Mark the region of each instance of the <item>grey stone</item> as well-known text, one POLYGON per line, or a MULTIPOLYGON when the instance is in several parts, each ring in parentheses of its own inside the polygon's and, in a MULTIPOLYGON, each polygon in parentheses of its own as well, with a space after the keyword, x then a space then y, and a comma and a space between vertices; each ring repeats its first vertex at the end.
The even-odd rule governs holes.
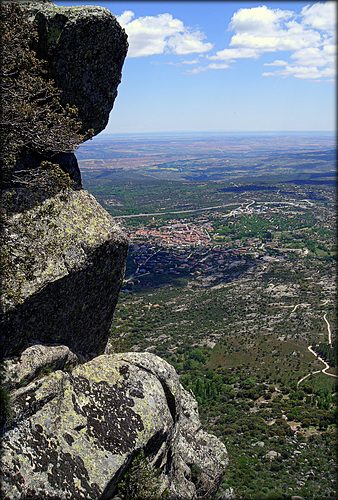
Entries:
MULTIPOLYGON (((128 243, 126 238, 110 217, 89 193, 81 190, 81 177, 74 154, 64 154, 42 158, 23 152, 18 168, 35 178, 38 164, 43 160, 54 160, 74 181, 70 189, 58 188, 49 194, 38 188, 9 190, 5 194, 8 210, 3 216, 2 249, 3 268, 0 327, 1 357, 19 356, 28 346, 41 343, 48 345, 61 344, 67 346, 77 355, 87 359, 104 352, 115 307, 124 274, 128 243)), ((127 47, 126 35, 112 14, 106 8, 83 6, 76 8, 55 6, 52 2, 17 2, 27 9, 28 16, 37 20, 39 33, 37 52, 48 59, 50 74, 62 90, 65 102, 79 107, 79 115, 85 129, 94 128, 96 133, 104 128, 115 98, 127 47)))
POLYGON ((106 8, 87 5, 69 7, 57 6, 50 2, 33 2, 19 2, 28 8, 31 19, 36 19, 38 26, 38 41, 37 50, 38 56, 48 61, 49 76, 54 79, 57 87, 63 91, 62 101, 78 108, 79 118, 82 122, 84 130, 94 129, 95 134, 101 132, 107 125, 110 113, 117 95, 117 88, 121 81, 122 68, 128 47, 127 36, 112 13, 106 8))
POLYGON ((281 456, 281 454, 280 453, 273 450, 269 451, 265 456, 265 457, 271 459, 269 460, 273 460, 281 456))
POLYGON ((168 363, 150 353, 124 353, 113 355, 103 355, 75 368, 69 373, 58 370, 48 376, 34 380, 24 387, 12 392, 12 418, 6 425, 3 436, 3 488, 5 496, 12 499, 27 497, 34 492, 36 498, 86 498, 90 499, 111 498, 118 493, 117 486, 136 455, 142 450, 150 467, 156 472, 159 495, 166 491, 170 498, 185 500, 208 494, 215 490, 224 473, 227 462, 226 447, 216 438, 201 430, 196 401, 180 385, 178 375, 168 363), (200 484, 198 492, 191 478, 191 466, 200 471, 200 484))
POLYGON ((15 171, 29 170, 33 171, 37 169, 42 161, 48 161, 54 164, 58 164, 63 171, 68 174, 73 183, 73 189, 77 190, 82 188, 82 183, 81 174, 75 154, 71 153, 62 153, 44 156, 25 150, 21 153, 16 163, 15 171))
POLYGON ((33 209, 8 217, 3 230, 3 241, 5 245, 2 301, 1 342, 3 357, 17 356, 29 346, 38 343, 53 345, 58 344, 67 345, 75 354, 88 358, 104 352, 114 311, 124 274, 128 244, 126 237, 108 214, 88 192, 68 190, 46 200, 33 209))
POLYGON ((68 347, 63 345, 49 347, 42 345, 35 345, 26 349, 18 359, 13 358, 5 360, 3 366, 3 373, 2 384, 7 390, 11 390, 22 385, 26 385, 40 374, 46 373, 57 370, 69 370, 73 367, 78 364, 78 357, 72 353, 68 347))
POLYGON ((265 445, 263 441, 259 441, 255 443, 254 442, 253 446, 257 446, 263 448, 265 445))
POLYGON ((236 500, 236 495, 233 488, 231 487, 227 489, 226 489, 224 493, 222 493, 218 498, 217 496, 217 500, 236 500))
MULTIPOLYGON (((61 102, 65 105, 76 106, 78 110, 78 118, 82 125, 82 131, 86 134, 89 130, 95 135, 102 131, 106 126, 117 95, 117 88, 121 81, 122 69, 128 48, 127 36, 112 13, 107 8, 83 5, 75 7, 56 6, 49 0, 12 0, 26 10, 28 19, 37 23, 38 39, 35 49, 39 58, 48 61, 48 77, 55 81, 56 86, 62 91, 61 102)), ((81 177, 76 158, 73 153, 47 154, 43 158, 36 153, 23 151, 17 165, 17 169, 33 168, 44 160, 59 164, 63 171, 69 174, 76 189, 81 188, 81 177)))

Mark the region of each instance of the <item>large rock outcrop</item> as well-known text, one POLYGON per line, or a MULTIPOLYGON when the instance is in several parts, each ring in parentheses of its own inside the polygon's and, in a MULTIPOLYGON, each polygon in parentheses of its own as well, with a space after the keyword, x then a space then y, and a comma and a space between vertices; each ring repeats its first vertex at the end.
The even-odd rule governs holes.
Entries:
POLYGON ((8 385, 14 371, 20 379, 24 373, 28 385, 15 390, 12 394, 14 411, 7 427, 3 444, 3 493, 5 499, 26 498, 111 499, 116 493, 124 497, 123 477, 141 451, 145 469, 140 469, 128 480, 135 483, 134 488, 142 488, 138 493, 143 499, 164 497, 185 500, 214 491, 227 463, 226 449, 216 438, 207 434, 201 429, 196 400, 181 387, 176 372, 169 364, 150 353, 128 353, 100 356, 68 372, 64 369, 30 382, 28 374, 37 373, 36 366, 28 365, 32 353, 39 358, 41 370, 45 360, 66 364, 69 359, 67 348, 58 346, 59 352, 48 353, 52 348, 39 347, 39 352, 26 352, 18 364, 8 363, 5 380, 8 385), (198 472, 198 489, 192 479, 191 467, 198 472))
MULTIPOLYGON (((1 405, 6 418, 1 420, 2 456, 2 497, 9 500, 111 499, 115 493, 124 499, 166 498, 187 500, 215 493, 227 463, 226 447, 215 437, 207 434, 201 429, 196 400, 180 386, 178 374, 168 363, 149 353, 104 354, 114 310, 124 275, 128 243, 125 236, 109 215, 81 185, 81 177, 74 154, 65 153, 42 157, 31 151, 23 151, 15 170, 15 182, 8 184, 3 195, 1 331, 2 374, 1 405)), ((40 55, 48 59, 50 74, 64 92, 64 101, 77 106, 85 131, 92 127, 96 133, 104 127, 114 100, 126 51, 126 36, 108 10, 94 7, 60 8, 48 2, 20 2, 28 7, 30 16, 38 21, 39 41, 37 49, 40 55)))
POLYGON ((87 358, 104 352, 114 311, 124 274, 128 243, 125 236, 109 215, 97 202, 94 197, 84 190, 67 190, 47 199, 36 207, 7 218, 3 230, 5 250, 3 254, 3 287, 2 302, 3 316, 1 334, 1 343, 4 357, 17 355, 30 345, 37 343, 67 345, 77 354, 87 358))
MULTIPOLYGON (((3 273, 1 305, 1 356, 17 355, 28 346, 40 342, 47 344, 59 343, 67 345, 79 355, 88 359, 104 351, 124 272, 128 244, 126 238, 110 217, 89 193, 82 190, 81 176, 75 155, 68 153, 42 157, 33 151, 22 151, 15 171, 24 172, 18 185, 9 185, 2 198, 6 214, 3 219, 2 247, 3 273), (45 159, 48 163, 44 171, 40 166, 45 159), (67 187, 67 178, 72 180, 67 187)), ((120 83, 122 66, 127 52, 127 36, 108 9, 90 6, 73 7, 58 7, 47 1, 14 1, 24 9, 25 15, 37 22, 38 39, 37 54, 48 61, 49 75, 61 90, 64 103, 77 106, 84 130, 93 129, 96 134, 105 127, 120 83)))
POLYGON ((110 112, 117 94, 117 88, 121 80, 121 73, 128 46, 126 33, 118 23, 114 15, 106 8, 87 5, 72 7, 55 6, 50 0, 43 1, 17 2, 27 8, 31 18, 36 20, 37 24, 38 36, 37 55, 48 62, 49 75, 55 82, 57 87, 63 91, 62 101, 78 108, 79 118, 82 123, 84 130, 93 129, 95 135, 102 131, 107 125, 110 112))

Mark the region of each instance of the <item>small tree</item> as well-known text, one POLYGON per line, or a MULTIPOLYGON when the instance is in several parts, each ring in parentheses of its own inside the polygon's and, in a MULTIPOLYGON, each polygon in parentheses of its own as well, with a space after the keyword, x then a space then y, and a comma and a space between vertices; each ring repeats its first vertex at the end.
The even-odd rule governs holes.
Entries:
POLYGON ((3 180, 10 180, 12 171, 19 156, 25 151, 45 157, 50 158, 59 153, 72 152, 83 142, 93 134, 91 130, 86 138, 81 131, 81 124, 77 117, 77 111, 75 107, 61 105, 60 97, 62 92, 57 88, 52 80, 48 78, 47 63, 38 59, 32 47, 37 40, 37 32, 35 24, 29 21, 24 10, 16 4, 1 5, 1 44, 2 62, 0 70, 0 102, 1 112, 0 127, 1 155, 3 171, 3 180))

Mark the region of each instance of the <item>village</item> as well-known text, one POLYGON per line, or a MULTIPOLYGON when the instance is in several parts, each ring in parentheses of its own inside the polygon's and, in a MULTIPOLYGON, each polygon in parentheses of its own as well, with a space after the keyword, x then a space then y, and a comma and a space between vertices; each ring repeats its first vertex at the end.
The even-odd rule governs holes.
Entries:
POLYGON ((246 239, 245 243, 241 238, 224 244, 219 244, 212 223, 205 217, 200 217, 193 223, 185 219, 173 220, 167 225, 157 228, 141 227, 129 235, 131 241, 129 251, 136 267, 130 276, 126 277, 125 284, 133 285, 135 279, 151 274, 193 275, 195 279, 205 286, 212 284, 231 275, 244 266, 248 267, 251 261, 267 254, 260 238, 246 239))
MULTIPOLYGON (((313 203, 305 199, 297 201, 287 202, 256 202, 250 199, 228 211, 206 209, 203 213, 193 213, 189 216, 167 220, 155 219, 129 231, 130 244, 129 255, 133 265, 128 267, 125 283, 129 285, 122 290, 130 292, 130 284, 139 283, 139 278, 145 276, 163 275, 163 279, 169 275, 184 276, 192 276, 195 282, 203 286, 209 286, 234 277, 239 273, 250 268, 257 260, 269 262, 284 260, 290 252, 303 256, 307 255, 312 244, 309 240, 297 239, 297 234, 301 236, 312 221, 313 203), (290 232, 296 236, 290 240, 286 238, 290 232)), ((330 222, 323 215, 322 220, 322 229, 330 222)), ((317 245, 324 244, 318 233, 317 238, 317 245)))

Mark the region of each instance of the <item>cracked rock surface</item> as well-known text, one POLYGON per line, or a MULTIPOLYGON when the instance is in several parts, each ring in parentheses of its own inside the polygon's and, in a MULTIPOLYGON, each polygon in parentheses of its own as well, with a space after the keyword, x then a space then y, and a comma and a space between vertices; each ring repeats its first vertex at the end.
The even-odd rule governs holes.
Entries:
MULTIPOLYGON (((227 454, 224 444, 201 429, 196 401, 180 384, 176 371, 165 361, 150 353, 104 354, 117 301, 124 275, 128 248, 127 238, 111 217, 90 194, 82 189, 80 172, 74 154, 60 154, 52 157, 51 173, 61 181, 51 193, 43 187, 34 189, 21 187, 7 193, 10 207, 2 210, 2 286, 0 327, 2 398, 7 419, 1 420, 2 456, 2 499, 53 500, 73 499, 110 500, 119 490, 119 482, 143 459, 133 484, 143 483, 149 493, 156 484, 156 493, 170 499, 183 500, 208 497, 215 492, 227 465, 227 454), (66 177, 74 182, 62 187, 66 177)), ((85 6, 73 8, 55 6, 48 0, 20 2, 38 22, 38 53, 48 60, 50 74, 62 90, 64 101, 77 106, 85 130, 92 128, 96 134, 104 128, 114 101, 127 48, 126 35, 108 9, 85 6)), ((26 151, 21 157, 22 168, 35 179, 39 174, 39 164, 43 160, 26 151)))
POLYGON ((46 200, 37 207, 22 213, 15 214, 7 219, 3 230, 4 246, 6 250, 6 278, 3 282, 1 340, 4 357, 19 355, 26 347, 37 343, 66 345, 75 353, 87 358, 104 352, 114 311, 124 274, 128 243, 126 237, 110 216, 98 203, 93 196, 84 190, 76 191, 69 190, 46 200))
MULTIPOLYGON (((58 369, 50 375, 39 378, 12 392, 13 413, 5 428, 3 438, 3 490, 5 499, 26 498, 68 498, 109 499, 116 493, 119 483, 134 457, 143 449, 149 464, 157 471, 158 494, 165 492, 169 498, 186 500, 211 491, 224 472, 228 460, 224 444, 201 430, 196 401, 180 385, 177 373, 167 362, 150 353, 121 353, 113 355, 102 355, 67 372, 58 369), (193 465, 202 471, 198 491, 191 478, 191 469, 193 465)), ((22 357, 20 365, 22 370, 25 362, 22 357)))
MULTIPOLYGON (((81 189, 81 177, 76 158, 72 153, 41 157, 33 151, 23 151, 19 160, 20 170, 38 181, 38 165, 44 160, 52 161, 51 173, 59 165, 61 171, 73 181, 73 189, 64 189, 42 196, 37 187, 31 189, 32 180, 15 189, 10 185, 2 198, 11 200, 3 205, 1 242, 2 248, 2 288, 0 330, 1 358, 19 356, 27 347, 37 344, 66 345, 81 359, 89 359, 104 352, 114 311, 124 274, 128 244, 125 236, 109 215, 88 192, 81 189)), ((49 77, 54 79, 57 87, 61 90, 63 104, 77 105, 84 132, 92 128, 97 135, 106 125, 115 99, 128 46, 126 34, 108 9, 94 6, 58 7, 48 0, 17 1, 30 19, 36 21, 38 36, 36 51, 39 57, 47 60, 49 77)))
POLYGON ((127 35, 121 27, 112 13, 104 7, 86 5, 67 7, 54 5, 51 1, 33 1, 19 3, 28 9, 31 19, 36 19, 39 39, 37 50, 40 57, 48 61, 49 75, 55 82, 57 87, 63 91, 62 99, 65 104, 76 105, 84 130, 94 129, 95 135, 102 131, 108 123, 109 115, 117 95, 117 88, 121 81, 122 68, 128 49, 127 35))

